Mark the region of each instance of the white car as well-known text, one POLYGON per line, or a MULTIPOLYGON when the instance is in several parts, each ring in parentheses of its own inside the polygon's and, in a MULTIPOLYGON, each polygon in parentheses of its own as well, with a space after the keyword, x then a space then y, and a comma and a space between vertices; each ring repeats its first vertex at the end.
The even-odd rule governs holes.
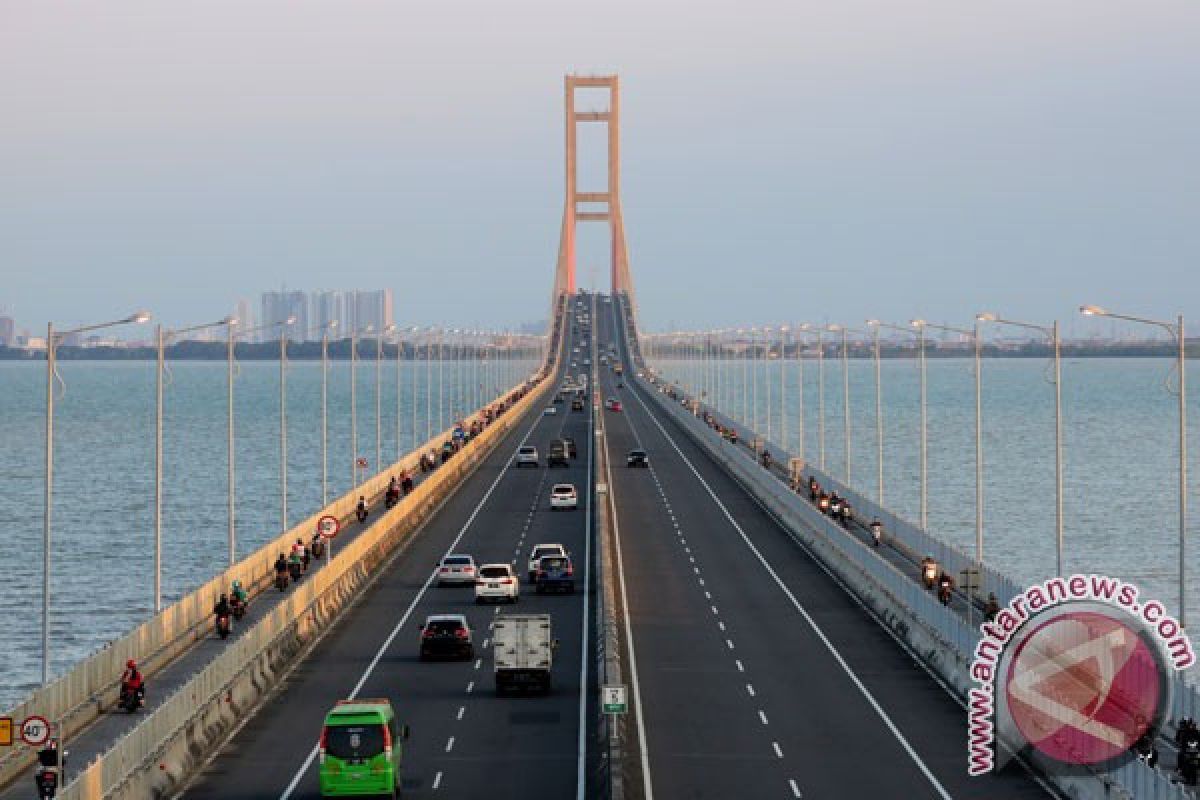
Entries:
POLYGON ((552 510, 562 509, 577 509, 578 505, 578 495, 576 489, 573 484, 565 483, 553 485, 550 495, 550 505, 552 510))
POLYGON ((454 584, 474 584, 476 579, 476 566, 472 556, 465 554, 448 554, 442 559, 437 568, 436 577, 436 582, 439 587, 454 584))
POLYGON ((538 456, 538 452, 535 446, 524 445, 519 447, 514 460, 515 467, 519 468, 527 465, 535 467, 539 467, 538 456))
POLYGON ((515 572, 510 564, 502 563, 481 565, 475 583, 475 603, 483 603, 491 600, 517 603, 519 598, 519 582, 515 572))
POLYGON ((530 583, 534 582, 540 560, 544 557, 549 556, 567 557, 567 553, 565 548, 562 544, 554 543, 541 543, 534 546, 531 552, 528 564, 528 579, 530 583))
POLYGON ((549 406, 544 409, 544 415, 557 415, 557 410, 555 406, 549 406))

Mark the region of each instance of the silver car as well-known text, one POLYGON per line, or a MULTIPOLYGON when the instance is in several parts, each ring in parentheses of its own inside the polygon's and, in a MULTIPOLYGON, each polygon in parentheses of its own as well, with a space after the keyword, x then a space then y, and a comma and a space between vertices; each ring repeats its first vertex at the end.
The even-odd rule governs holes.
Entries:
POLYGON ((436 582, 438 586, 455 585, 469 585, 474 586, 477 575, 476 566, 472 556, 465 554, 449 554, 444 557, 438 565, 436 575, 436 582))

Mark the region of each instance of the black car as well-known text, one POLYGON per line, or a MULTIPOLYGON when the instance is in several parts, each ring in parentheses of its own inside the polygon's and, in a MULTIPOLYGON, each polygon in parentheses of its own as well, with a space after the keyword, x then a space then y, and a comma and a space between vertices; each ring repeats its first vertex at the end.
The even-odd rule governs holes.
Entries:
POLYGON ((636 449, 629 452, 627 459, 627 467, 638 467, 647 468, 649 465, 648 456, 644 450, 636 449))
POLYGON ((458 614, 430 615, 421 627, 420 659, 425 660, 433 658, 458 658, 469 660, 474 657, 474 651, 471 631, 464 615, 458 614))

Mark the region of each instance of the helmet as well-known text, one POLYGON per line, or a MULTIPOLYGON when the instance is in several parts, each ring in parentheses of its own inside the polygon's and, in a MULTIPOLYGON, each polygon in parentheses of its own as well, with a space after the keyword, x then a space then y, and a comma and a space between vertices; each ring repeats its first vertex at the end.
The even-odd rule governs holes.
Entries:
POLYGON ((136 661, 132 659, 128 659, 125 666, 129 669, 136 669, 137 667, 136 661))
POLYGON ((227 596, 225 593, 221 593, 219 600, 223 601, 227 600, 227 596))
POLYGON ((232 583, 232 588, 236 590, 240 589, 241 587, 241 582, 238 580, 234 580, 232 583))

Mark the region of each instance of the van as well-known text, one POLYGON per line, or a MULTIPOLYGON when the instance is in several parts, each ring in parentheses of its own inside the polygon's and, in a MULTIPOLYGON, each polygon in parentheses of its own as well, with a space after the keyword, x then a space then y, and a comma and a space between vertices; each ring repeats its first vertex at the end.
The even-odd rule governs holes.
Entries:
POLYGON ((401 784, 402 741, 408 738, 408 726, 398 726, 390 701, 383 698, 340 700, 326 716, 319 743, 319 783, 322 797, 348 797, 368 795, 398 797, 401 784))
POLYGON ((562 439, 557 439, 550 442, 547 457, 547 465, 551 467, 556 466, 569 467, 567 444, 562 439))

